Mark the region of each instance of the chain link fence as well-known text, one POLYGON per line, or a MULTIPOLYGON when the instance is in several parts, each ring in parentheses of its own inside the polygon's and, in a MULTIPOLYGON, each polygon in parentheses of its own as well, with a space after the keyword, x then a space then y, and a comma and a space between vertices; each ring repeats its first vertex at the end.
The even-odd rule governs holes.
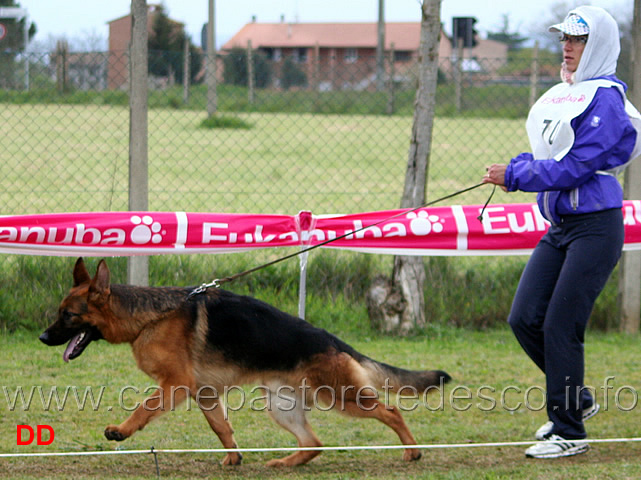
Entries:
MULTIPOLYGON (((149 104, 149 206, 150 210, 275 213, 293 214, 304 209, 318 214, 355 212, 399 207, 409 147, 418 68, 411 60, 388 62, 383 89, 376 89, 375 59, 305 68, 300 58, 283 58, 274 61, 254 52, 248 74, 247 52, 233 52, 218 59, 217 117, 224 120, 222 128, 205 128, 207 97, 202 58, 193 55, 188 64, 180 54, 151 51, 150 55, 149 104)), ((129 118, 127 84, 127 52, 72 53, 60 52, 22 55, 2 54, 0 84, 0 201, 3 215, 71 211, 127 210, 129 118)), ((488 163, 504 161, 529 148, 523 122, 533 96, 557 81, 558 60, 532 70, 532 59, 511 62, 504 59, 474 59, 461 62, 441 59, 428 186, 428 200, 477 183, 488 163)), ((482 203, 487 195, 483 188, 456 199, 455 203, 482 203)), ((532 195, 513 194, 496 200, 503 202, 532 201, 532 195)))
MULTIPOLYGON (((208 98, 202 59, 194 54, 188 63, 178 53, 150 52, 150 63, 148 126, 149 209, 153 211, 184 211, 294 214, 305 209, 317 214, 353 213, 396 208, 400 205, 411 137, 418 68, 412 59, 397 58, 387 62, 383 83, 376 80, 375 57, 347 64, 339 59, 317 67, 300 57, 269 59, 256 53, 222 56, 218 60, 217 114, 207 119, 208 98)), ((128 107, 128 52, 70 53, 63 51, 22 55, 0 52, 0 215, 85 211, 127 211, 128 205, 130 112, 128 107)), ((440 61, 427 197, 429 201, 479 183, 487 164, 504 161, 529 148, 524 125, 530 102, 558 79, 559 58, 551 53, 540 58, 475 59, 457 61, 447 58, 440 61)), ((505 317, 518 276, 520 257, 500 276, 487 274, 495 263, 457 273, 439 258, 429 258, 430 296, 442 300, 430 303, 428 317, 457 324, 486 326, 505 317), (496 292, 489 307, 485 296, 469 296, 469 284, 476 277, 480 290, 496 292)), ((0 280, 0 328, 33 327, 32 318, 46 325, 67 285, 66 272, 60 265, 10 255, 2 256, 3 275, 0 280), (34 295, 39 302, 23 301, 34 295), (36 283, 23 284, 23 277, 36 283)), ((350 298, 338 315, 327 318, 333 329, 336 318, 360 316, 368 278, 392 265, 387 258, 351 254, 338 274, 332 253, 345 255, 349 252, 325 252, 309 270, 315 277, 309 283, 327 298, 350 298)), ((193 262, 164 257, 153 263, 158 284, 207 281, 212 270, 227 275, 261 263, 254 252, 250 259, 240 255, 226 257, 224 266, 218 256, 200 256, 193 262)), ((491 191, 480 188, 446 201, 450 204, 483 204, 491 191)), ((276 291, 296 280, 290 271, 270 272, 259 282, 273 281, 276 291)), ((497 192, 493 203, 533 202, 534 194, 497 192)), ((605 326, 610 320, 617 288, 613 284, 609 302, 597 307, 605 326)), ((295 300, 279 296, 278 305, 293 312, 295 300)), ((124 263, 114 258, 115 277, 124 278, 124 263)), ((261 258, 276 254, 262 250, 261 258)))

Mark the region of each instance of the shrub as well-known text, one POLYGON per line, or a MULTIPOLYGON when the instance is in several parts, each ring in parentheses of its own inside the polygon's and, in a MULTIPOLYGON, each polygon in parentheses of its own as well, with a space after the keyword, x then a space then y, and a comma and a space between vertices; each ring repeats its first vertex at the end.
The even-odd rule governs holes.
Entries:
POLYGON ((239 129, 251 129, 252 125, 237 117, 229 115, 221 115, 215 114, 205 119, 201 122, 200 127, 210 129, 218 128, 239 129))

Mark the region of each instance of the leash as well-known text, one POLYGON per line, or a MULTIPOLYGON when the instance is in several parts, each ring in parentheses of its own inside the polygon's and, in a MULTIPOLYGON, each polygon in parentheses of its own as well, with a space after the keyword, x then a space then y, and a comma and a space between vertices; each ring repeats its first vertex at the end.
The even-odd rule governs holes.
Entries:
MULTIPOLYGON (((188 300, 197 295, 204 293, 210 287, 220 288, 222 284, 230 282, 259 270, 289 259, 323 246, 335 241, 342 239, 359 232, 378 225, 398 217, 457 196, 485 185, 485 183, 481 183, 471 186, 413 208, 404 210, 396 214, 369 225, 331 239, 326 240, 322 242, 266 263, 224 278, 216 279, 209 283, 204 283, 192 290, 187 297, 188 300)), ((482 222, 484 213, 496 190, 496 184, 493 189, 481 210, 480 215, 476 218, 482 222)))

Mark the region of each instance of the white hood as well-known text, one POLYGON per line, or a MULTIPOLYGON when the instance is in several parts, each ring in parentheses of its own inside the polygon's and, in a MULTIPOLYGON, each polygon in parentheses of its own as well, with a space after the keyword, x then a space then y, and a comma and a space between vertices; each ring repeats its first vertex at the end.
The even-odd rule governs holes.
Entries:
POLYGON ((589 27, 589 36, 578 67, 574 75, 574 82, 576 83, 596 77, 612 75, 616 74, 617 62, 620 51, 620 38, 618 25, 611 15, 600 7, 582 6, 568 12, 577 14, 583 18, 589 27))

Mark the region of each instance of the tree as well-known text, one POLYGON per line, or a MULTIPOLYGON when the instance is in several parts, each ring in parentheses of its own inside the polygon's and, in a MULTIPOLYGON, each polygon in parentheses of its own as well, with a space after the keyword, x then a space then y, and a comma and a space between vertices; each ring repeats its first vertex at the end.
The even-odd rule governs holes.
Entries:
MULTIPOLYGON (((639 34, 633 27, 634 18, 632 12, 626 15, 617 15, 621 36, 621 50, 617 70, 617 76, 630 86, 632 86, 636 77, 632 74, 634 64, 633 60, 634 44, 636 38, 639 34)), ((636 105, 638 109, 640 105, 636 105)))
MULTIPOLYGON (((419 55, 419 83, 417 92, 404 189, 401 202, 401 208, 418 207, 425 204, 426 188, 431 146, 438 72, 438 55, 441 26, 440 21, 440 0, 423 0, 419 55)), ((380 281, 371 288, 368 297, 368 310, 373 322, 382 322, 382 330, 405 334, 425 324, 424 294, 425 271, 422 256, 396 256, 394 262, 391 285, 381 287, 380 281)))
POLYGON ((519 50, 524 42, 529 38, 521 36, 519 32, 510 32, 509 18, 509 14, 502 14, 502 25, 499 31, 495 32, 487 32, 487 39, 496 41, 507 44, 509 51, 519 50))
POLYGON ((538 19, 533 24, 531 28, 533 33, 532 36, 538 40, 542 49, 549 50, 561 54, 562 46, 559 41, 559 35, 548 32, 549 25, 561 23, 570 10, 581 4, 576 2, 570 2, 566 0, 560 0, 545 9, 545 13, 537 17, 538 19))
POLYGON ((287 90, 292 87, 299 86, 303 87, 307 85, 307 78, 304 72, 299 67, 294 60, 287 56, 283 64, 281 74, 281 85, 283 89, 287 90))
MULTIPOLYGON (((224 58, 224 83, 229 84, 243 86, 248 86, 248 69, 247 50, 239 47, 235 47, 224 58)), ((252 57, 255 86, 259 88, 265 88, 271 83, 272 73, 271 67, 264 55, 257 51, 252 51, 252 57)))
POLYGON ((155 8, 152 26, 148 41, 148 52, 149 72, 153 75, 164 77, 175 75, 176 81, 181 82, 183 78, 184 62, 184 43, 189 41, 191 80, 199 73, 202 57, 185 33, 182 25, 171 20, 162 5, 155 8))

